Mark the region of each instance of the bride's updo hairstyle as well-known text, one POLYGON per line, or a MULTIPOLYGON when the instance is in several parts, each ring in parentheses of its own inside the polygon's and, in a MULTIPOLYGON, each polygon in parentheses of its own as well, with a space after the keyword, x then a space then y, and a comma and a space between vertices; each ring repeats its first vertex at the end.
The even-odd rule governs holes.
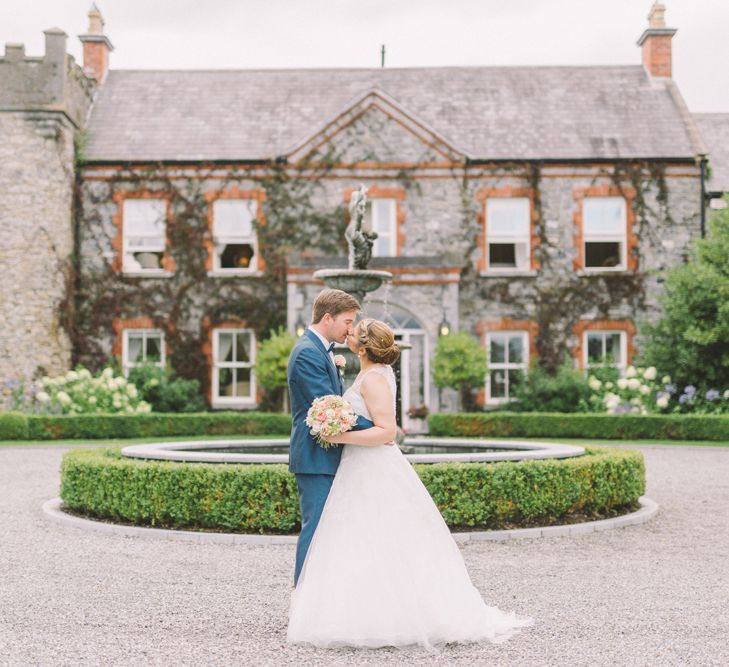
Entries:
POLYGON ((393 330, 384 322, 373 319, 362 319, 356 327, 355 337, 360 348, 365 350, 370 361, 390 365, 394 364, 400 356, 400 347, 396 344, 393 330))

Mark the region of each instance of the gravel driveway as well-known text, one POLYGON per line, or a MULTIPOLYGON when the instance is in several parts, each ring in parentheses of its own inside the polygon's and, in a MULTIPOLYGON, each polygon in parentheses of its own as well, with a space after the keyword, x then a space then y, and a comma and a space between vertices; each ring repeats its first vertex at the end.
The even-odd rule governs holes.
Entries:
POLYGON ((58 495, 60 461, 65 447, 0 447, 0 665, 8 665, 408 665, 647 665, 729 665, 729 449, 643 446, 648 475, 647 495, 661 505, 658 515, 646 524, 580 536, 469 544, 461 549, 473 580, 488 603, 535 618, 535 625, 505 644, 453 646, 434 656, 420 650, 328 651, 286 646, 285 637, 294 554, 293 546, 199 544, 107 535, 52 523, 41 511, 42 502, 58 495))

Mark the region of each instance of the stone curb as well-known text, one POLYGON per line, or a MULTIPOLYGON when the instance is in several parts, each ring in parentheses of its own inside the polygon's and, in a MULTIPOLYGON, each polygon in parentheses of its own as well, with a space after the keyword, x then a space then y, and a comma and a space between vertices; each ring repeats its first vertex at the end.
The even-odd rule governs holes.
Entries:
MULTIPOLYGON (((63 501, 57 497, 44 502, 42 509, 48 518, 59 523, 102 533, 126 536, 203 543, 248 544, 296 544, 297 535, 250 535, 163 529, 115 524, 72 516, 62 511, 63 501)), ((486 541, 502 541, 513 539, 567 536, 571 537, 589 533, 645 523, 657 513, 660 505, 643 495, 638 499, 641 506, 639 510, 623 516, 590 522, 557 526, 504 530, 453 533, 454 540, 459 543, 486 541)))

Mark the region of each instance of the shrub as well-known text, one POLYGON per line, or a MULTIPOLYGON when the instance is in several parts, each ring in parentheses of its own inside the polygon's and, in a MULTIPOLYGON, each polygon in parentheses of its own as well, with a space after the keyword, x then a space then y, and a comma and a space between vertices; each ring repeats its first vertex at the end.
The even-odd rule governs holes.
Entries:
POLYGON ((213 412, 198 414, 157 413, 134 415, 62 415, 56 416, 28 415, 28 438, 35 440, 160 437, 171 436, 222 435, 256 434, 261 435, 288 434, 291 429, 291 416, 272 413, 250 412, 213 412))
POLYGON ((662 304, 663 315, 657 324, 645 326, 646 344, 641 360, 643 364, 656 366, 661 374, 671 374, 678 386, 694 386, 700 394, 712 389, 729 388, 729 284, 729 208, 714 212, 709 221, 709 232, 706 238, 695 241, 689 263, 672 269, 668 274, 662 304))
MULTIPOLYGON (((61 469, 61 496, 67 508, 96 517, 158 527, 215 529, 233 532, 288 533, 297 531, 300 524, 295 478, 283 465, 197 464, 161 461, 147 461, 122 457, 118 448, 72 450, 64 456, 61 469)), ((620 509, 633 506, 645 491, 643 457, 638 451, 590 447, 584 456, 575 458, 491 463, 446 463, 414 466, 447 522, 453 528, 501 528, 519 525, 549 525, 575 514, 599 516, 620 509)))
POLYGON ((283 405, 284 412, 288 412, 287 371, 288 359, 297 340, 282 327, 275 331, 270 332, 270 337, 261 342, 256 354, 256 377, 258 381, 272 396, 274 404, 283 405))
POLYGON ((122 413, 130 414, 150 412, 150 406, 141 397, 136 387, 120 375, 115 377, 113 368, 106 368, 95 377, 82 366, 61 376, 53 377, 46 376, 30 384, 30 390, 15 394, 17 408, 25 412, 52 414, 65 414, 74 415, 103 413, 107 414, 122 413))
POLYGON ((508 409, 521 412, 561 412, 566 413, 582 411, 588 409, 591 390, 586 379, 580 371, 574 369, 568 359, 560 366, 556 373, 552 374, 538 366, 533 366, 526 377, 516 388, 514 392, 514 401, 508 405, 508 409))
POLYGON ((164 369, 153 364, 144 364, 131 369, 129 375, 129 382, 134 384, 138 389, 142 398, 151 405, 153 412, 179 413, 200 412, 206 409, 206 403, 200 393, 200 385, 198 381, 175 376, 169 369, 164 369))
POLYGON ((28 423, 27 416, 23 414, 15 412, 0 413, 0 440, 23 440, 28 438, 28 423))
POLYGON ((474 389, 482 387, 487 369, 486 352, 472 336, 464 332, 439 337, 437 344, 433 364, 433 381, 438 388, 454 388, 460 393, 463 409, 467 411, 475 410, 474 389))
POLYGON ((565 437, 572 438, 634 440, 632 439, 697 440, 729 441, 729 416, 721 415, 648 415, 622 414, 618 415, 594 414, 523 413, 472 413, 441 413, 428 417, 430 435, 447 436, 553 438, 565 437))

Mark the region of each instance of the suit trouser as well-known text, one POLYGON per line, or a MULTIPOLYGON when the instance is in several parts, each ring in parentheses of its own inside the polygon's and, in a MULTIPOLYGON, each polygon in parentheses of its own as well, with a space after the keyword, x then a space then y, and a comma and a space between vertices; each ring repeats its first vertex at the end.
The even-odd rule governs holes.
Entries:
POLYGON ((334 479, 334 475, 320 474, 295 474, 300 501, 301 519, 301 531, 297 542, 294 581, 296 587, 312 539, 315 532, 334 479))

